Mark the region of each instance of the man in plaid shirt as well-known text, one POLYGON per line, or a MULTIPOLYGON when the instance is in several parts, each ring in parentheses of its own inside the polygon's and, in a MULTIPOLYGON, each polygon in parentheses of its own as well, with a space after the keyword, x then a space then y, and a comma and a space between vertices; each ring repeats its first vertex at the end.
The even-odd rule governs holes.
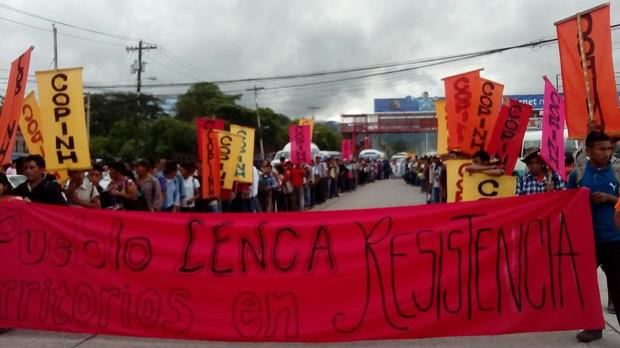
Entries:
POLYGON ((541 157, 539 149, 535 148, 531 148, 525 151, 525 155, 522 160, 526 165, 528 169, 527 173, 517 180, 516 195, 518 196, 535 194, 565 189, 566 186, 557 173, 553 172, 552 173, 550 182, 546 171, 548 170, 541 157))

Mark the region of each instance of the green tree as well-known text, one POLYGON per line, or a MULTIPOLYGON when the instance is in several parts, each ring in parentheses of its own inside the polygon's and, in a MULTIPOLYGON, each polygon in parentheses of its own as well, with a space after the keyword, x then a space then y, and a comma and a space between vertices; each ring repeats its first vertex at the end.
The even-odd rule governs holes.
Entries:
POLYGON ((137 94, 133 93, 123 93, 115 92, 113 93, 91 94, 91 107, 90 116, 91 118, 90 131, 91 136, 107 136, 115 122, 123 120, 132 120, 134 129, 136 120, 140 123, 146 121, 155 119, 163 114, 159 99, 151 95, 140 94, 140 113, 138 114, 137 94))
POLYGON ((331 129, 327 125, 320 123, 315 123, 313 131, 313 142, 322 150, 336 151, 340 151, 340 147, 342 136, 338 133, 331 129))
POLYGON ((221 92, 217 85, 210 83, 198 83, 191 86, 187 92, 179 97, 176 104, 176 118, 184 121, 191 122, 196 118, 202 116, 217 115, 220 108, 227 106, 235 106, 237 101, 240 99, 241 95, 227 95, 221 92))

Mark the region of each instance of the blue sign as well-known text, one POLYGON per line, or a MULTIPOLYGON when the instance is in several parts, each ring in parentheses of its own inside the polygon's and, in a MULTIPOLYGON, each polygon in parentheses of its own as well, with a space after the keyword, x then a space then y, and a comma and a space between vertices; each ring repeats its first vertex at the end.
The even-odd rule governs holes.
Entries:
POLYGON ((544 95, 542 94, 536 94, 534 95, 509 95, 505 96, 505 97, 516 100, 521 103, 530 105, 535 110, 539 110, 543 109, 544 101, 544 95))
POLYGON ((428 97, 413 98, 408 96, 404 98, 376 99, 374 101, 374 109, 376 113, 383 112, 407 112, 430 111, 434 111, 435 109, 433 99, 428 97))

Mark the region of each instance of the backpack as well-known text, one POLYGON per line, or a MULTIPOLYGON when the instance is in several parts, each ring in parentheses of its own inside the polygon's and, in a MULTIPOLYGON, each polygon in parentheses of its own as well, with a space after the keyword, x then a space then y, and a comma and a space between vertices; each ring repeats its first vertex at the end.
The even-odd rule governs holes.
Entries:
MULTIPOLYGON (((612 163, 611 163, 614 175, 616 179, 617 183, 620 183, 620 160, 612 158, 612 163)), ((580 166, 575 168, 573 171, 576 172, 576 182, 578 186, 585 174, 585 166, 580 166)))

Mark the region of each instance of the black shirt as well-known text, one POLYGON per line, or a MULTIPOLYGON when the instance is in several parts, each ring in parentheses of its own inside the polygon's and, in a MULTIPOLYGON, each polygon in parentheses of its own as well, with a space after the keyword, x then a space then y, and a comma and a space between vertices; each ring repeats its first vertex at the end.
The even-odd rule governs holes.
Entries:
POLYGON ((26 182, 18 186, 13 192, 14 195, 20 196, 23 198, 27 198, 31 201, 37 203, 63 205, 67 205, 67 202, 60 186, 55 180, 48 177, 46 177, 36 186, 31 190, 26 182))

